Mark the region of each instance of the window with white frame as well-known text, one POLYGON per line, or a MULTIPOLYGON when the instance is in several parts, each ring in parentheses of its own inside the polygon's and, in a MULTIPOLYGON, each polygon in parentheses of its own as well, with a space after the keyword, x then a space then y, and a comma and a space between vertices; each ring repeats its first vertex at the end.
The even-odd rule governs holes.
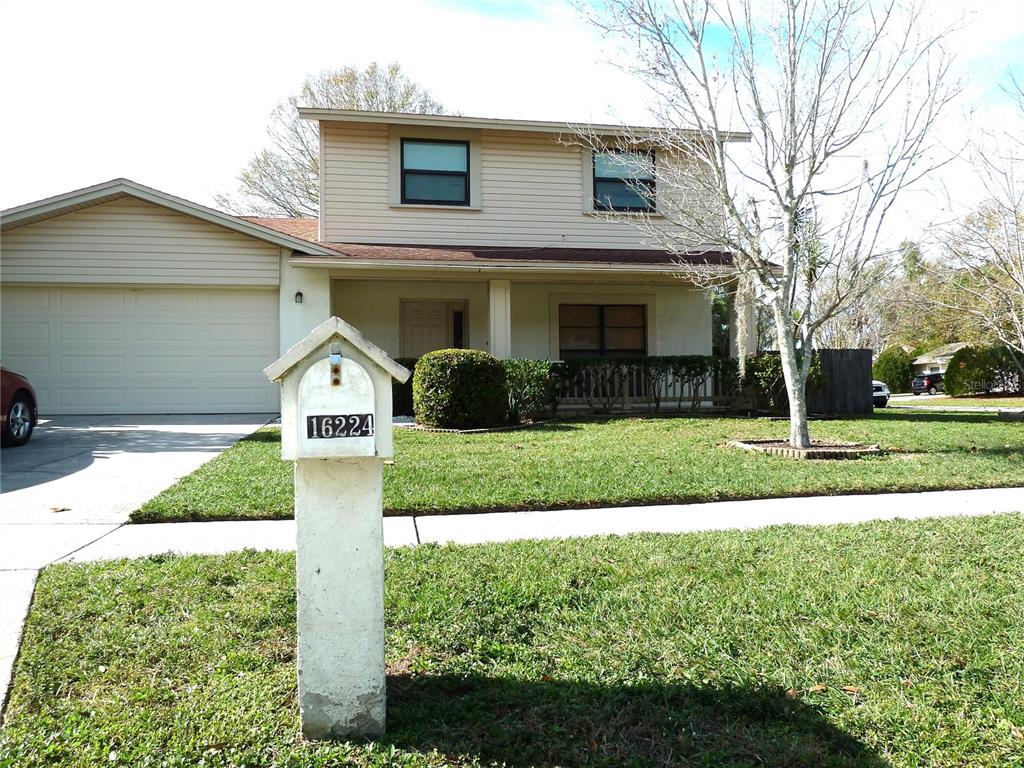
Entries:
POLYGON ((593 152, 593 198, 595 210, 626 212, 653 212, 656 208, 655 196, 656 186, 654 171, 655 155, 650 151, 634 151, 609 150, 593 152))
POLYGON ((465 206, 470 205, 469 162, 469 142, 437 139, 410 139, 401 139, 401 203, 406 204, 419 204, 465 206))

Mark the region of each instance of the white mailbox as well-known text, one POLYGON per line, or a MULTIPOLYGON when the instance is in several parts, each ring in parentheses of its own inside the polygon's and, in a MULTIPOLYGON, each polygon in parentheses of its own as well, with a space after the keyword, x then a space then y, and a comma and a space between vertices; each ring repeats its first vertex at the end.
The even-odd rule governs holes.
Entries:
POLYGON ((306 338, 296 344, 280 359, 265 369, 266 376, 281 383, 282 459, 374 456, 385 458, 392 457, 392 378, 405 382, 410 375, 409 371, 391 359, 381 348, 364 338, 358 330, 339 318, 333 317, 313 330, 306 338))
POLYGON ((384 731, 385 701, 383 581, 382 476, 384 458, 392 456, 392 378, 405 382, 411 373, 342 319, 333 316, 264 370, 268 377, 281 384, 282 459, 295 460, 295 515, 297 523, 296 583, 297 599, 299 704, 303 733, 309 738, 341 738, 379 735, 384 731))

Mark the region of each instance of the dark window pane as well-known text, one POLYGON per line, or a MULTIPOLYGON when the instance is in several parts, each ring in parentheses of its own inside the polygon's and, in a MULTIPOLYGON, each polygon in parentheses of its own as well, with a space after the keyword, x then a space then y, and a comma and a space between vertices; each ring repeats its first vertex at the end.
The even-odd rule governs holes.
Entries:
POLYGON ((641 153, 619 152, 594 153, 594 172, 596 178, 623 179, 653 179, 652 166, 654 157, 641 153))
POLYGON ((457 349, 464 349, 464 312, 461 310, 454 310, 452 317, 452 325, 453 347, 457 349))
POLYGON ((605 349, 615 352, 624 351, 641 351, 645 349, 645 334, 643 328, 605 328, 605 349))
POLYGON ((403 142, 404 169, 468 172, 468 145, 461 143, 449 143, 408 141, 403 142))
POLYGON ((560 331, 560 344, 563 349, 574 350, 591 350, 596 351, 600 349, 600 330, 597 328, 581 328, 563 327, 560 331))
POLYGON ((645 307, 641 305, 631 305, 629 306, 607 306, 604 311, 606 327, 633 328, 644 328, 645 307))
POLYGON ((561 305, 559 314, 560 322, 563 326, 581 326, 598 327, 599 321, 599 307, 595 305, 561 305))
POLYGON ((560 305, 559 310, 560 357, 565 358, 585 356, 620 355, 646 355, 646 308, 642 305, 560 305))
POLYGON ((613 210, 648 210, 653 208, 653 202, 650 198, 650 191, 645 198, 634 182, 595 179, 595 207, 613 210))
POLYGON ((405 172, 404 177, 405 186, 404 191, 404 198, 409 201, 423 201, 449 203, 467 203, 467 176, 460 174, 449 175, 445 174, 427 174, 412 172, 405 172))

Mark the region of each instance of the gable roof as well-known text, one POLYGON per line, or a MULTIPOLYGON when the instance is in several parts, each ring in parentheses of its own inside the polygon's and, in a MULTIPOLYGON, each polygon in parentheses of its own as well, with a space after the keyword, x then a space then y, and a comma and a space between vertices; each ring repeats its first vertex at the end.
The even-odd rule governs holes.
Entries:
POLYGON ((265 368, 264 373, 271 381, 279 381, 307 357, 325 344, 336 338, 342 339, 350 343, 400 383, 406 382, 411 375, 410 371, 389 357, 384 350, 364 337, 360 331, 337 316, 333 316, 315 328, 304 338, 296 343, 279 359, 265 368))
POLYGON ((969 346, 969 343, 963 342, 958 342, 944 345, 933 349, 914 359, 912 364, 923 364, 945 362, 956 352, 965 347, 969 346))
POLYGON ((311 254, 331 255, 332 251, 308 239, 290 234, 280 228, 271 228, 249 219, 234 216, 169 194, 124 178, 118 178, 99 184, 8 209, 0 212, 0 230, 5 231, 25 226, 87 208, 127 197, 134 198, 175 211, 278 246, 311 254))

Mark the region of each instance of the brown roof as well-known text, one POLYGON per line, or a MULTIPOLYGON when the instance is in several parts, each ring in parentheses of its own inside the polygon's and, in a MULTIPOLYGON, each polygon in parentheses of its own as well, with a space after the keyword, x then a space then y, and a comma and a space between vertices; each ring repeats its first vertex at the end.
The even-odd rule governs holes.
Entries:
POLYGON ((318 241, 318 221, 309 217, 303 219, 243 217, 247 220, 309 241, 337 252, 339 255, 357 260, 477 263, 481 264, 517 262, 529 264, 578 264, 672 266, 683 260, 695 264, 727 265, 732 262, 728 253, 715 250, 694 252, 683 255, 660 249, 616 249, 594 248, 425 245, 330 243, 318 241))
POLYGON ((314 218, 272 218, 248 216, 241 216, 244 220, 296 237, 308 240, 315 243, 318 237, 318 220, 314 218))

